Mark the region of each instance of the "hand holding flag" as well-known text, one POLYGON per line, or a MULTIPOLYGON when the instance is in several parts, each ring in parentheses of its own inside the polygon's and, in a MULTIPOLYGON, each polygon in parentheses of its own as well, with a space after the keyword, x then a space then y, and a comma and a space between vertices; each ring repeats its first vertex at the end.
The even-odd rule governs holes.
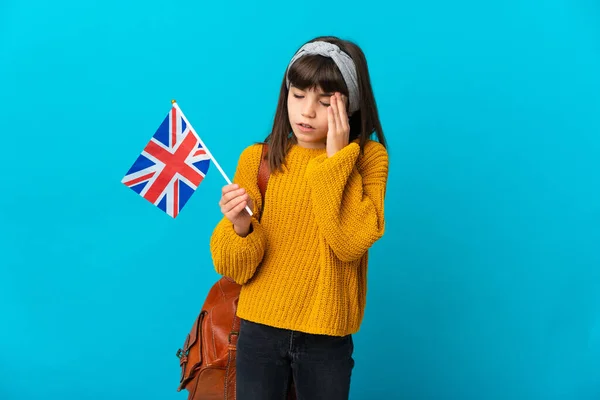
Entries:
MULTIPOLYGON (((122 180, 125 185, 172 217, 176 217, 207 174, 211 159, 229 185, 231 182, 182 112, 177 103, 173 100, 171 109, 142 152, 122 180)), ((250 208, 246 206, 247 212, 252 215, 250 208)))

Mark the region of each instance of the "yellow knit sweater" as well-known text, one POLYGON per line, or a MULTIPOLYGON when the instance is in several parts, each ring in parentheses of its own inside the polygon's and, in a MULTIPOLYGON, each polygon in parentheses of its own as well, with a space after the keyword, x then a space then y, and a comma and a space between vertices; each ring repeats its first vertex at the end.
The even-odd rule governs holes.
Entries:
MULTIPOLYGON (((210 243, 213 260, 217 273, 230 277, 242 286, 237 314, 241 318, 275 327, 295 330, 309 333, 341 336, 357 332, 363 319, 366 296, 368 250, 384 233, 384 200, 388 175, 388 157, 385 148, 377 142, 369 141, 362 156, 357 142, 352 142, 333 156, 328 158, 325 149, 308 149, 294 145, 288 154, 283 173, 272 173, 266 191, 264 213, 259 223, 253 216, 251 233, 245 237, 236 235, 232 223, 224 217, 215 228, 210 243)), ((243 150, 233 181, 247 190, 254 202, 255 217, 262 206, 257 180, 262 145, 253 145, 243 150)))

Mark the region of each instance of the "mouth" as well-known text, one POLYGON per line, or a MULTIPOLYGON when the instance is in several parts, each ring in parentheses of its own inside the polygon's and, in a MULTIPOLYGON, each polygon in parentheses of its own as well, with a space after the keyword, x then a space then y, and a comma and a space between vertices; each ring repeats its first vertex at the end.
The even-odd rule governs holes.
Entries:
POLYGON ((310 132, 315 130, 315 128, 308 124, 302 123, 297 123, 296 125, 298 126, 301 131, 306 132, 310 132))

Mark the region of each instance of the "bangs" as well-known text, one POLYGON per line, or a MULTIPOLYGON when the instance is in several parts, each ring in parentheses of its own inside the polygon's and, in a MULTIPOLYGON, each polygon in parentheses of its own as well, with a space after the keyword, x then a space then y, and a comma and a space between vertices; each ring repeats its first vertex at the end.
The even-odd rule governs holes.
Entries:
POLYGON ((321 88, 326 93, 340 92, 348 97, 348 89, 339 70, 334 61, 330 58, 318 55, 307 55, 302 57, 293 63, 288 72, 288 76, 290 84, 302 90, 321 88))

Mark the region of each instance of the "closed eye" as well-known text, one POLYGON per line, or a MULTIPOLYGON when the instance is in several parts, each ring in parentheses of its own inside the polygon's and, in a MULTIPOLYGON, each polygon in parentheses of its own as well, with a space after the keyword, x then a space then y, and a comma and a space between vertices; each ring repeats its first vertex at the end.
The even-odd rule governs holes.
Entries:
MULTIPOLYGON (((300 99, 304 98, 304 96, 302 95, 296 94, 294 93, 293 95, 295 98, 300 99)), ((331 104, 327 103, 321 101, 320 103, 324 106, 327 107, 331 106, 329 105, 331 104)))

